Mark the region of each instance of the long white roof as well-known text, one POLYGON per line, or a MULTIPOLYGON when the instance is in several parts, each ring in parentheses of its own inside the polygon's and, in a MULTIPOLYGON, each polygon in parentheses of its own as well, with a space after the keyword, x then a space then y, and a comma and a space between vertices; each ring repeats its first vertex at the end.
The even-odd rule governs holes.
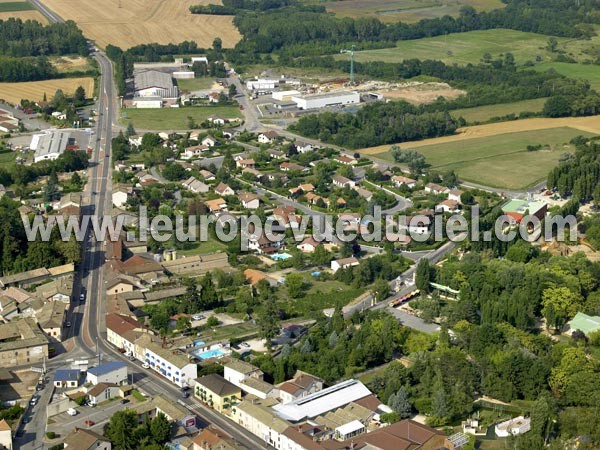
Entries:
POLYGON ((305 397, 286 404, 279 404, 272 407, 280 417, 288 421, 296 422, 308 418, 313 418, 320 415, 372 394, 371 392, 364 384, 357 380, 351 379, 305 397))

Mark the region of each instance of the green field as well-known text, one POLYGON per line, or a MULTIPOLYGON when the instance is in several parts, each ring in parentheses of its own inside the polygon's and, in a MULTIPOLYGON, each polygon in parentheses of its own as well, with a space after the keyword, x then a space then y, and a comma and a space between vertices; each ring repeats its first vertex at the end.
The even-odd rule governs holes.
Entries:
POLYGON ((517 116, 522 112, 540 112, 543 108, 546 98, 527 100, 512 103, 492 105, 470 108, 459 109, 451 111, 451 116, 458 117, 462 116, 468 123, 483 122, 487 121, 494 117, 502 117, 510 114, 514 114, 517 116))
POLYGON ((0 2, 0 12, 7 12, 26 11, 36 9, 29 2, 25 1, 10 1, 6 2, 0 2))
POLYGON ((587 80, 594 89, 600 91, 600 66, 596 65, 577 64, 554 62, 534 66, 534 68, 541 71, 553 69, 559 73, 568 77, 571 78, 587 80))
MULTIPOLYGON (((423 154, 433 170, 440 171, 455 170, 459 177, 463 180, 498 188, 515 189, 525 188, 546 177, 550 169, 557 164, 561 154, 573 149, 568 143, 573 137, 580 135, 589 136, 593 135, 568 127, 559 127, 548 129, 501 134, 489 137, 464 140, 419 147, 414 150, 423 154), (527 145, 548 144, 551 148, 530 152, 526 150, 527 145)), ((391 155, 387 152, 372 155, 391 161, 391 155)))
POLYGON ((227 247, 226 244, 216 239, 210 239, 202 243, 199 241, 195 243, 188 249, 182 249, 178 250, 178 253, 183 256, 189 256, 201 254, 206 254, 215 253, 221 251, 225 251, 227 247))
POLYGON ((192 117, 197 124, 214 115, 218 115, 227 118, 240 118, 241 114, 237 106, 205 106, 201 107, 172 108, 150 109, 139 109, 131 108, 123 110, 121 122, 126 125, 131 121, 137 130, 183 130, 188 128, 188 117, 192 117))
MULTIPOLYGON (((350 17, 354 18, 367 16, 375 17, 383 22, 416 22, 420 20, 441 17, 445 15, 458 16, 461 7, 465 5, 473 6, 479 11, 486 11, 505 7, 501 0, 346 0, 342 1, 330 1, 325 3, 327 10, 341 17, 350 17)), ((307 3, 315 3, 315 0, 308 0, 307 3)))
MULTIPOLYGON (((546 49, 548 36, 532 33, 503 29, 495 29, 491 30, 475 31, 415 40, 399 41, 396 48, 379 49, 356 52, 355 57, 357 61, 373 61, 396 62, 411 58, 440 60, 446 63, 475 64, 479 63, 485 53, 490 53, 494 60, 507 52, 513 53, 517 64, 522 64, 529 60, 535 61, 537 55, 543 58, 543 61, 551 61, 550 53, 546 49)), ((557 38, 559 43, 563 42, 563 38, 557 38)), ((344 56, 338 54, 338 59, 344 56)))
POLYGON ((177 84, 180 89, 189 92, 199 90, 203 90, 210 89, 215 82, 214 78, 195 78, 193 79, 181 79, 177 80, 177 84))

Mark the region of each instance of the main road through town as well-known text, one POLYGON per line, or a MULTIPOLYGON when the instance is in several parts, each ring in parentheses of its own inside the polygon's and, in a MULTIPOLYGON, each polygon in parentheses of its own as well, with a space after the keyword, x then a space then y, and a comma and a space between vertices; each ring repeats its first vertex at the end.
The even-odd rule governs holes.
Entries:
MULTIPOLYGON (((74 286, 73 298, 78 299, 81 293, 85 294, 86 300, 73 308, 73 347, 65 357, 111 360, 123 360, 129 367, 135 386, 150 396, 162 395, 176 403, 178 398, 191 411, 195 413, 203 424, 212 423, 232 436, 236 441, 250 449, 265 449, 269 448, 265 443, 232 421, 191 398, 184 399, 179 389, 154 372, 141 368, 140 364, 127 359, 106 341, 105 312, 104 263, 105 242, 99 240, 88 230, 82 245, 82 259, 74 286)), ((89 214, 101 218, 106 214, 110 215, 112 200, 110 150, 113 128, 118 127, 117 118, 118 108, 112 64, 102 51, 93 51, 92 56, 98 61, 101 72, 97 103, 97 126, 88 175, 88 180, 84 194, 82 214, 89 214)), ((62 22, 64 20, 38 0, 31 1, 51 22, 62 22)), ((40 441, 44 430, 36 430, 40 441)))

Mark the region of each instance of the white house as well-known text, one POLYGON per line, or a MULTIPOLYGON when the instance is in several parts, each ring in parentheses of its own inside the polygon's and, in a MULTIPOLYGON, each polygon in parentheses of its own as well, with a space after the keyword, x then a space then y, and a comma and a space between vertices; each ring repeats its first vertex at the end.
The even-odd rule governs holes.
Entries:
POLYGON ((215 193, 221 196, 231 196, 235 195, 235 191, 225 183, 222 182, 214 188, 215 193))
POLYGON ((317 241, 311 236, 306 238, 298 245, 297 244, 297 249, 304 253, 310 253, 314 252, 316 248, 321 244, 317 241))
POLYGON ((133 187, 126 185, 118 185, 113 189, 112 196, 112 202, 115 207, 120 208, 126 204, 129 197, 133 192, 133 187))
POLYGON ((452 200, 458 203, 461 203, 461 196, 463 193, 463 191, 458 189, 453 189, 448 192, 448 199, 451 200, 452 200))
POLYGON ((435 194, 439 194, 446 193, 450 190, 444 186, 434 183, 428 183, 424 188, 425 192, 435 194))
POLYGON ((201 141, 202 145, 208 146, 209 147, 213 147, 217 145, 218 145, 218 143, 217 139, 210 135, 208 135, 201 141))
POLYGON ((332 261, 331 264, 331 269, 332 269, 334 273, 341 269, 345 269, 351 267, 353 267, 359 265, 359 260, 354 257, 348 257, 350 258, 345 258, 337 260, 332 261))
POLYGON ((3 418, 0 422, 0 446, 8 450, 12 450, 13 447, 12 442, 12 428, 3 418))
POLYGON ((295 146, 297 151, 302 154, 314 151, 316 147, 309 143, 304 142, 300 141, 295 141, 295 146))
POLYGON ((495 426, 495 433, 497 437, 507 437, 511 435, 516 435, 523 434, 529 431, 531 427, 531 419, 523 416, 519 416, 517 417, 500 423, 495 426))
POLYGON ((447 212, 456 212, 460 211, 459 203, 457 201, 449 199, 447 199, 436 205, 436 211, 447 212))
POLYGON ((260 198, 258 195, 251 193, 244 192, 239 194, 239 197, 241 201, 243 207, 249 209, 255 209, 259 208, 260 204, 260 198))
POLYGON ((354 181, 347 178, 339 175, 336 175, 332 177, 332 182, 336 187, 343 188, 348 187, 353 188, 357 185, 354 181))
POLYGON ((174 384, 180 387, 189 387, 194 386, 194 381, 197 377, 197 364, 192 362, 185 353, 165 348, 160 343, 153 340, 150 335, 144 334, 136 341, 136 345, 140 345, 145 349, 143 361, 150 366, 151 369, 159 373, 165 378, 174 384))
POLYGON ((416 184, 416 180, 407 177, 401 176, 393 176, 391 179, 395 186, 399 188, 403 185, 405 185, 410 188, 414 188, 416 184))
POLYGON ((55 375, 53 383, 55 387, 65 387, 69 388, 78 386, 81 378, 81 372, 76 369, 56 369, 55 375))
POLYGON ((126 384, 128 380, 127 367, 125 363, 120 361, 111 361, 88 369, 86 378, 86 382, 96 385, 100 383, 112 383, 116 385, 126 384))
POLYGON ((272 143, 278 139, 279 139, 279 135, 276 132, 272 131, 267 131, 267 132, 259 134, 257 139, 259 143, 265 144, 269 144, 272 143))
POLYGON ((194 193, 207 193, 209 190, 209 186, 192 176, 183 182, 182 185, 184 188, 194 193))
POLYGON ((102 382, 95 385, 87 391, 87 399, 90 404, 97 405, 101 403, 109 400, 116 397, 120 396, 120 388, 117 384, 111 383, 102 382))

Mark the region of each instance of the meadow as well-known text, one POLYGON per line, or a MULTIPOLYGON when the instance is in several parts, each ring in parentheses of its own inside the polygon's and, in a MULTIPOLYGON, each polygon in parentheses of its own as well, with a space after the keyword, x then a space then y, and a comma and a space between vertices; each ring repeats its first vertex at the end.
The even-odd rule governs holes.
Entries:
POLYGON ((546 98, 541 98, 539 99, 535 99, 503 104, 489 105, 471 108, 458 109, 450 112, 452 116, 457 118, 462 116, 468 123, 485 122, 494 117, 502 117, 511 114, 517 116, 522 112, 528 112, 537 113, 542 111, 546 98))
POLYGON ((192 117, 197 124, 211 116, 218 115, 227 118, 239 118, 241 115, 238 107, 234 106, 211 106, 201 107, 173 108, 149 109, 141 109, 131 108, 122 110, 122 123, 126 124, 132 122, 135 128, 139 130, 180 130, 188 128, 188 117, 192 117))
POLYGON ((36 9, 28 2, 26 1, 4 1, 0 3, 0 12, 4 12, 23 11, 32 10, 36 9))
POLYGON ((600 66, 588 64, 579 64, 556 62, 552 62, 535 66, 534 69, 541 71, 549 70, 553 69, 557 72, 570 78, 587 80, 594 89, 600 91, 600 66))
MULTIPOLYGON (((594 128, 585 126, 588 130, 582 130, 555 122, 557 126, 535 129, 524 128, 518 131, 490 134, 464 132, 463 136, 472 136, 464 138, 458 135, 421 141, 417 143, 402 143, 401 148, 414 149, 423 154, 432 170, 439 171, 455 170, 461 179, 493 187, 511 189, 521 189, 532 185, 546 176, 550 169, 557 164, 562 153, 574 150, 568 142, 577 135, 590 136, 600 133, 600 128, 594 133, 590 131, 594 128), (541 145, 545 148, 535 151, 527 151, 527 146, 541 145)), ((360 151, 376 158, 393 161, 387 145, 373 148, 360 151)), ((499 124, 498 130, 507 129, 507 125, 534 121, 539 119, 526 120, 466 128, 489 128, 499 124)))
POLYGON ((74 20, 88 38, 96 42, 98 46, 103 48, 108 44, 119 46, 124 49, 146 43, 157 43, 161 44, 178 43, 187 40, 195 40, 200 47, 211 47, 214 38, 220 37, 224 47, 233 47, 241 37, 234 25, 232 16, 202 15, 190 14, 189 5, 209 3, 213 0, 104 0, 100 2, 94 0, 48 0, 44 3, 51 9, 65 19, 74 20))
POLYGON ((39 81, 31 82, 9 83, 0 83, 0 98, 12 104, 19 104, 22 98, 33 101, 42 101, 45 93, 47 99, 51 99, 59 88, 67 95, 72 95, 78 86, 83 86, 87 95, 92 95, 94 91, 94 79, 90 77, 82 78, 67 78, 39 81))
POLYGON ((25 21, 28 20, 35 20, 41 23, 47 23, 47 19, 38 11, 34 7, 29 1, 0 0, 0 20, 5 20, 9 18, 19 18, 25 21))
MULTIPOLYGON (((489 53, 494 59, 502 56, 508 52, 512 53, 518 65, 530 61, 535 61, 537 56, 541 57, 542 61, 551 62, 551 55, 546 48, 549 36, 538 34, 505 29, 493 29, 468 32, 415 40, 399 41, 397 47, 356 52, 355 59, 360 62, 365 61, 399 62, 411 58, 440 60, 449 64, 478 64, 485 53, 489 53)), ((559 43, 563 43, 565 39, 557 38, 559 43)), ((337 57, 342 58, 342 54, 337 57)))
POLYGON ((501 0, 346 0, 342 1, 332 1, 325 4, 327 10, 341 17, 350 17, 354 18, 368 16, 375 17, 383 22, 416 22, 420 20, 441 17, 445 15, 458 16, 460 8, 465 5, 473 6, 479 11, 486 11, 505 7, 501 0))

